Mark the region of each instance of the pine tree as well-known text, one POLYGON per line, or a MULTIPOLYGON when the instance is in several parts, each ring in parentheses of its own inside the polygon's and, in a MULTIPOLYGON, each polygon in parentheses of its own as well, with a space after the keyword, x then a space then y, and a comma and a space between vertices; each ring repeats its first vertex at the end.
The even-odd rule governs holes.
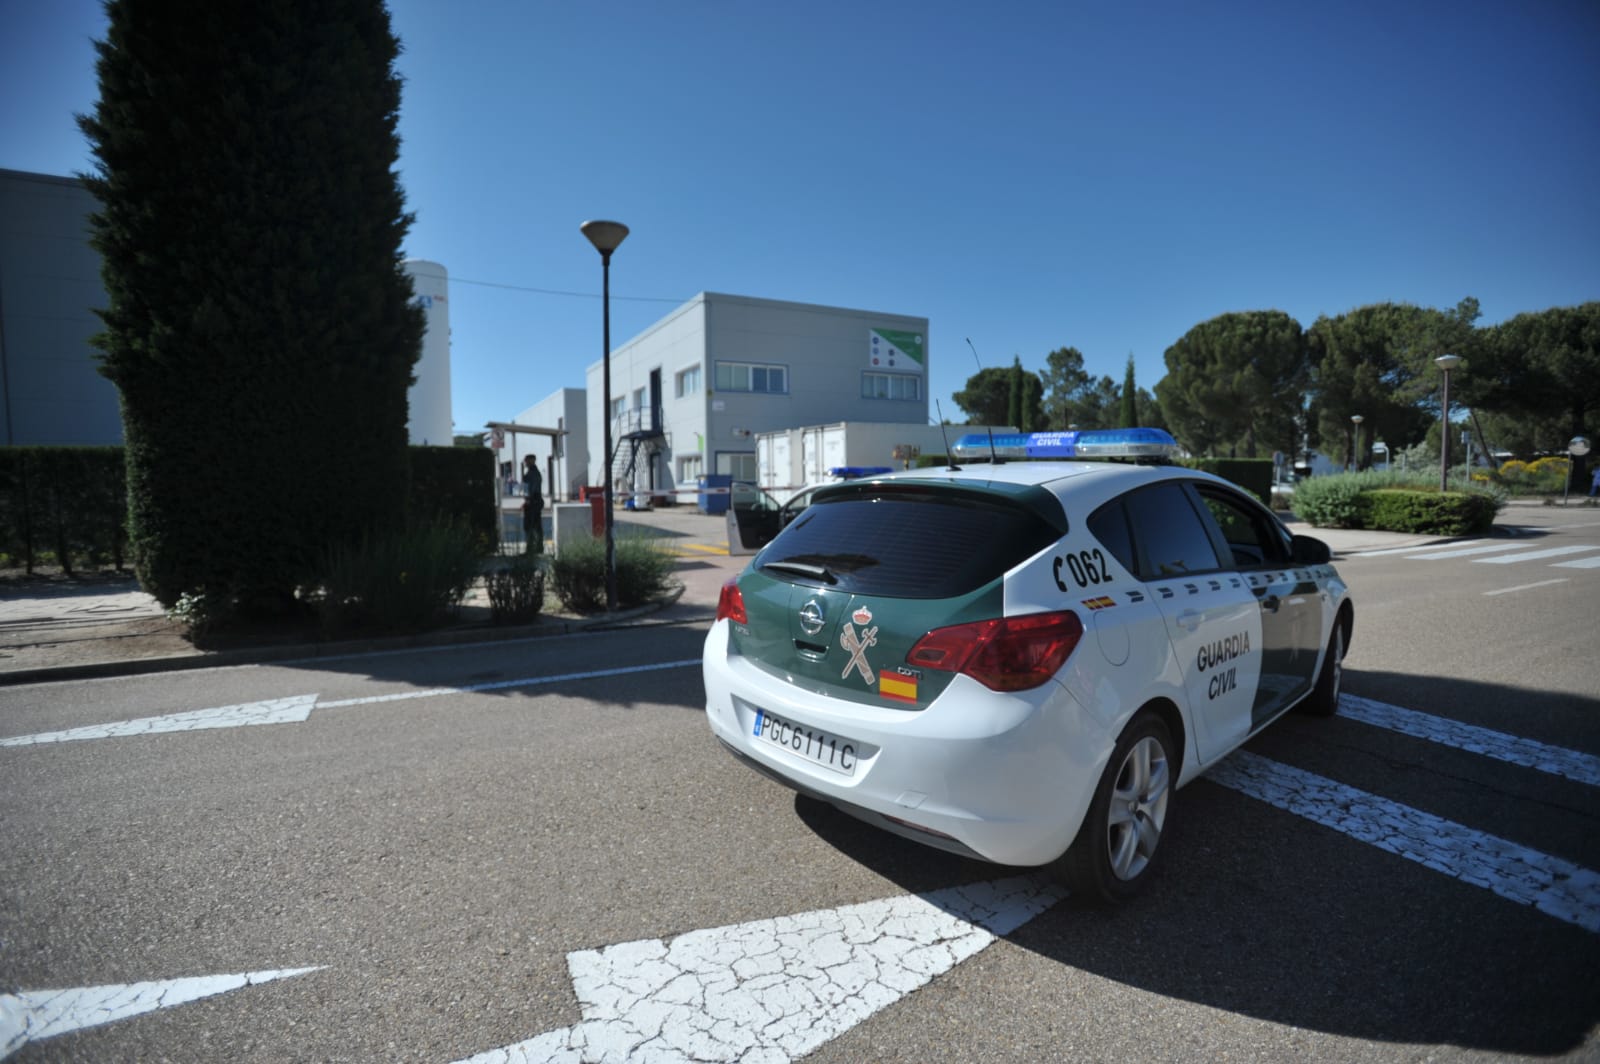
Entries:
POLYGON ((141 583, 167 606, 187 591, 250 612, 284 606, 310 578, 327 548, 401 521, 405 497, 407 397, 424 325, 399 257, 409 222, 397 176, 400 81, 393 67, 400 48, 381 0, 267 0, 250 4, 211 4, 171 0, 109 0, 107 40, 97 43, 100 96, 92 115, 79 117, 98 164, 86 181, 101 205, 91 224, 110 304, 103 312, 102 371, 121 392, 129 478, 131 546, 141 583))

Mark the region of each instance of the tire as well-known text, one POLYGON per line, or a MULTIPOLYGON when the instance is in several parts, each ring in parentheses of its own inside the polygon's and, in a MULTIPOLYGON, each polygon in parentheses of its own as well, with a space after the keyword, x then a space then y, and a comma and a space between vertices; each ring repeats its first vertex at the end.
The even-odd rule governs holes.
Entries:
POLYGON ((1147 880, 1159 854, 1174 784, 1177 762, 1169 730, 1159 716, 1147 709, 1134 717, 1117 742, 1076 839, 1057 863, 1057 871, 1075 898, 1090 904, 1118 903, 1133 897, 1147 880))
POLYGON ((1298 707, 1303 714, 1316 717, 1328 717, 1336 714, 1342 682, 1342 660, 1345 654, 1345 629, 1343 624, 1336 620, 1321 670, 1314 688, 1298 707))

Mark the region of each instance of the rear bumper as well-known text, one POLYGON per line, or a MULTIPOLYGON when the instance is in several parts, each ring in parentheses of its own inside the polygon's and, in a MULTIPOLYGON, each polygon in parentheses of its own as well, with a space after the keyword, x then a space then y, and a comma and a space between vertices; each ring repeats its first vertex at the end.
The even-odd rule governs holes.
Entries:
POLYGON ((728 621, 718 621, 707 638, 703 660, 708 722, 714 735, 739 759, 787 787, 830 803, 853 816, 900 835, 946 851, 1008 865, 1042 865, 1061 855, 1076 835, 1115 740, 1091 714, 1085 713, 1062 685, 1052 682, 1029 692, 997 693, 966 677, 956 677, 940 697, 919 711, 884 704, 883 708, 835 699, 782 682, 728 649, 728 621), (756 737, 754 722, 759 711, 850 741, 859 753, 853 774, 845 776, 756 737))

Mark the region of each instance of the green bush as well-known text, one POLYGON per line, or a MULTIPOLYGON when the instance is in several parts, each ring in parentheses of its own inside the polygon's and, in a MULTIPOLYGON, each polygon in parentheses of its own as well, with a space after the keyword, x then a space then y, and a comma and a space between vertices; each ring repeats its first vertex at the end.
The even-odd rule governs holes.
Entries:
POLYGON ((486 583, 493 622, 497 624, 526 623, 538 619, 543 609, 545 590, 545 574, 542 555, 523 554, 512 557, 504 564, 486 573, 486 583))
MULTIPOLYGON (((580 613, 598 612, 605 608, 605 544, 602 538, 579 537, 563 543, 551 566, 551 584, 557 597, 567 609, 580 613)), ((615 560, 618 607, 630 607, 644 604, 665 590, 676 563, 674 556, 650 537, 630 536, 616 539, 615 560)))
POLYGON ((495 452, 483 447, 471 448, 435 446, 413 446, 409 448, 410 476, 408 515, 412 521, 441 520, 463 524, 472 534, 476 549, 482 557, 493 554, 498 549, 499 523, 495 502, 495 452))
POLYGON ((1304 479, 1296 483, 1291 510, 1296 516, 1314 526, 1329 528, 1364 528, 1361 499, 1362 487, 1357 476, 1341 474, 1304 479))
POLYGON ((479 562, 471 532, 458 524, 421 524, 397 533, 365 539, 355 547, 337 547, 326 552, 321 583, 320 610, 325 629, 334 633, 360 628, 379 631, 415 632, 437 625, 451 616, 477 576, 479 562))
POLYGON ((1494 500, 1485 494, 1470 492, 1427 492, 1393 489, 1380 489, 1364 493, 1362 498, 1366 509, 1366 527, 1388 531, 1456 536, 1486 532, 1492 525, 1496 510, 1494 500))
POLYGON ((0 446, 0 554, 7 556, 7 564, 22 565, 31 573, 36 565, 56 564, 70 575, 78 565, 98 566, 109 563, 120 569, 124 563, 127 543, 125 471, 122 448, 111 446, 0 446))
POLYGON ((1506 492, 1492 484, 1475 484, 1463 491, 1440 493, 1432 479, 1400 471, 1370 471, 1315 477, 1296 483, 1293 499, 1293 512, 1300 518, 1317 527, 1356 528, 1452 535, 1485 531, 1506 501, 1506 492))

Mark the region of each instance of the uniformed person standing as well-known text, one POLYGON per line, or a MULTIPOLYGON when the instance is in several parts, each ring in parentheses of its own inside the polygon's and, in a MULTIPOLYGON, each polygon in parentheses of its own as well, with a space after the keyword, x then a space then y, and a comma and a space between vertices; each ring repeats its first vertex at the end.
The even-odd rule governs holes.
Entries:
POLYGON ((542 519, 543 500, 542 495, 542 479, 535 456, 529 455, 523 459, 522 483, 525 500, 523 506, 523 522, 528 553, 543 553, 542 519))

